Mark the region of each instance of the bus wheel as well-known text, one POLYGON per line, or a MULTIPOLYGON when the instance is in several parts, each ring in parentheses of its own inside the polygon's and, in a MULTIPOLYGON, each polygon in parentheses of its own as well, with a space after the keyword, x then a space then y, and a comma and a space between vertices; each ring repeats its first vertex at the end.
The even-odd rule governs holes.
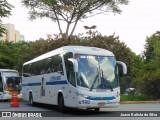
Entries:
POLYGON ((7 102, 8 102, 8 99, 6 99, 2 101, 7 102))
POLYGON ((63 95, 60 94, 58 97, 58 110, 62 112, 65 112, 65 108, 63 95))
POLYGON ((100 108, 95 108, 96 113, 97 112, 100 111, 100 108))
POLYGON ((29 102, 31 106, 34 106, 34 103, 32 93, 30 93, 29 98, 29 102))

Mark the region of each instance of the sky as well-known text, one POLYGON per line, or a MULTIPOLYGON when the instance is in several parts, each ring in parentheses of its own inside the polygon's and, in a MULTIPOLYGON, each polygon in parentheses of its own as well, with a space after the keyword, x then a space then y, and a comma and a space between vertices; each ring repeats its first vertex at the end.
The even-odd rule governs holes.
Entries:
MULTIPOLYGON (((103 35, 108 35, 106 36, 113 35, 115 32, 115 36, 119 36, 120 41, 125 43, 131 50, 137 54, 142 54, 145 49, 144 50, 145 41, 147 36, 150 36, 157 31, 160 30, 160 9, 159 4, 160 6, 160 0, 130 0, 129 4, 127 5, 121 5, 120 7, 123 13, 114 15, 113 13, 103 14, 92 17, 88 19, 83 20, 82 22, 78 22, 78 24, 74 33, 77 34, 86 32, 83 26, 87 25, 88 26, 96 25, 98 27, 95 29, 103 35)), ((47 34, 58 34, 59 30, 57 24, 49 19, 46 18, 42 19, 37 19, 33 21, 29 21, 29 16, 28 14, 29 10, 23 6, 22 7, 21 0, 6 0, 16 8, 12 8, 11 16, 7 18, 3 18, 2 20, 4 24, 9 23, 14 24, 16 30, 19 30, 21 34, 25 36, 25 40, 27 41, 32 40, 32 41, 37 40, 40 38, 47 38, 47 34)))

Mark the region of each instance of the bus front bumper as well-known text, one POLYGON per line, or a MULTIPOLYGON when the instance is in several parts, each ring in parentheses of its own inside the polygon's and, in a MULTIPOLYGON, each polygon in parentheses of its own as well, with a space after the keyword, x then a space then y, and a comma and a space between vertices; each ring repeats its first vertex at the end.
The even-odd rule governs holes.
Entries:
POLYGON ((84 99, 80 99, 78 104, 78 108, 107 108, 118 107, 120 104, 120 97, 117 98, 113 100, 94 100, 84 99))
MULTIPOLYGON (((10 93, 6 93, 4 94, 3 95, 3 100, 7 100, 12 99, 12 95, 10 93)), ((22 99, 22 93, 21 93, 17 95, 18 100, 19 99, 22 99)))

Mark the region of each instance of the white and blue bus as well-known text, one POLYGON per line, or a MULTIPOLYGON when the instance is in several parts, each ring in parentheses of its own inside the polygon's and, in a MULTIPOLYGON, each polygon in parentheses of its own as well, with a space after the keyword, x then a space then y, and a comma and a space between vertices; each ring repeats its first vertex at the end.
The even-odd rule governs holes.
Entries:
POLYGON ((107 50, 99 48, 94 47, 76 46, 65 46, 47 53, 40 56, 23 64, 22 89, 22 95, 24 100, 29 101, 32 106, 36 103, 43 103, 47 104, 58 105, 58 109, 61 111, 64 111, 66 107, 79 108, 94 109, 98 111, 102 108, 118 106, 120 101, 120 90, 119 77, 118 64, 121 64, 123 68, 123 73, 126 74, 127 70, 125 63, 118 61, 117 62, 113 53, 107 50))
POLYGON ((0 69, 0 100, 6 101, 12 98, 12 92, 16 92, 19 99, 23 98, 22 97, 21 84, 21 77, 19 76, 19 72, 17 70, 5 69, 0 69))

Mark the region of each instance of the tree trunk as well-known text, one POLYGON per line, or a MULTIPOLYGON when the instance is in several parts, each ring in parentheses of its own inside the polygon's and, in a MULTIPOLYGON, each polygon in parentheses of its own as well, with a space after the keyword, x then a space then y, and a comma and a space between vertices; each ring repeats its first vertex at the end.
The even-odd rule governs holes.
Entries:
POLYGON ((73 35, 75 29, 79 19, 77 17, 77 20, 75 22, 71 32, 69 36, 69 37, 73 35))
POLYGON ((59 20, 57 20, 58 25, 61 36, 62 35, 62 31, 59 20))
POLYGON ((71 23, 69 22, 67 22, 66 34, 68 37, 68 34, 70 26, 71 23))
POLYGON ((59 30, 61 35, 62 35, 63 32, 62 31, 58 17, 55 11, 54 9, 54 11, 57 21, 59 30))

